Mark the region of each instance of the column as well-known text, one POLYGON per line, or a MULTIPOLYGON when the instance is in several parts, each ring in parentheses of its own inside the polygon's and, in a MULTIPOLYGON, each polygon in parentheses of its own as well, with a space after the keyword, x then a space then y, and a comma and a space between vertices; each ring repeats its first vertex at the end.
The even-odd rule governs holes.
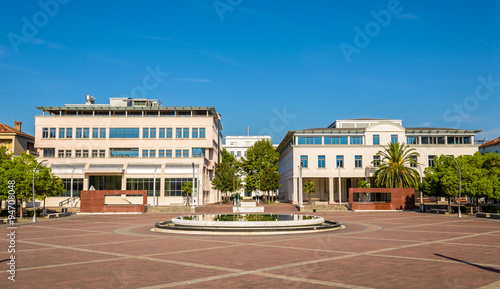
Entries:
POLYGON ((328 178, 329 182, 329 204, 335 204, 334 197, 334 178, 332 177, 330 177, 328 178))
POLYGON ((293 191, 292 204, 298 204, 298 178, 293 178, 293 191))

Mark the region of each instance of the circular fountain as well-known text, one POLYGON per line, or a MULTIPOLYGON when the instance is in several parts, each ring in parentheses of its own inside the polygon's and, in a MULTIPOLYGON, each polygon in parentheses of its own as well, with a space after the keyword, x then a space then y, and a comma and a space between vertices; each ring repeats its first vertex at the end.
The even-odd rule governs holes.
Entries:
POLYGON ((167 233, 200 234, 242 235, 280 234, 321 232, 341 229, 342 225, 338 222, 326 221, 323 217, 292 214, 218 214, 216 215, 194 215, 175 217, 170 221, 160 222, 155 225, 154 231, 158 232, 167 233))

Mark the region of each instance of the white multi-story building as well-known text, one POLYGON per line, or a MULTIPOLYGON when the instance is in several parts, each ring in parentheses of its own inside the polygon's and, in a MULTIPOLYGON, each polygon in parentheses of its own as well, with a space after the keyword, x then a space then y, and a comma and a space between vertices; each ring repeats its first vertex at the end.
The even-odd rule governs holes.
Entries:
POLYGON ((419 164, 416 169, 422 171, 428 166, 432 166, 435 157, 441 155, 473 155, 478 149, 474 142, 474 136, 481 130, 470 130, 439 128, 403 128, 401 120, 379 119, 354 119, 350 120, 338 120, 326 128, 318 128, 295 131, 289 131, 276 150, 280 153, 279 170, 281 177, 280 197, 294 203, 298 202, 299 167, 302 162, 302 172, 303 182, 310 181, 315 181, 317 191, 313 197, 332 204, 339 202, 339 186, 341 191, 341 201, 347 201, 348 189, 352 187, 357 187, 358 180, 369 180, 376 169, 378 165, 371 162, 380 160, 375 155, 383 149, 381 145, 398 142, 409 144, 420 156, 414 156, 419 164))
POLYGON ((178 205, 185 201, 181 188, 183 183, 195 180, 195 197, 197 204, 213 203, 220 199, 218 192, 212 189, 211 182, 214 175, 214 168, 219 156, 222 135, 221 117, 213 107, 163 107, 159 100, 122 98, 110 98, 110 104, 94 104, 95 98, 89 95, 86 99, 86 104, 36 107, 44 113, 35 117, 35 145, 40 154, 39 159, 48 160, 44 164, 52 168, 54 174, 61 177, 66 188, 64 196, 49 198, 48 206, 66 205, 70 203, 71 185, 73 182, 73 196, 79 196, 80 190, 96 189, 101 190, 148 190, 148 203, 163 205, 178 205), (154 190, 157 197, 153 199, 154 190))

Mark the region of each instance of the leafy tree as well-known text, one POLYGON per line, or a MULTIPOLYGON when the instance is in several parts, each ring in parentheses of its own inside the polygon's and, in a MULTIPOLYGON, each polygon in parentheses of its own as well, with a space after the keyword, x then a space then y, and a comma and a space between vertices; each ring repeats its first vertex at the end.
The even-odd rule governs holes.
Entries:
POLYGON ((274 148, 269 140, 259 140, 252 145, 247 151, 246 159, 244 159, 241 165, 247 176, 245 179, 247 189, 254 191, 259 188, 259 180, 261 190, 269 191, 278 189, 280 185, 279 182, 279 176, 277 179, 278 171, 278 165, 279 153, 274 148))
POLYGON ((360 188, 370 188, 370 182, 365 180, 360 180, 359 182, 358 180, 357 187, 360 188))
POLYGON ((420 156, 419 155, 414 148, 410 148, 407 144, 401 143, 389 143, 387 147, 381 146, 385 149, 383 151, 379 151, 376 155, 381 157, 381 163, 379 167, 375 172, 373 176, 375 179, 375 187, 396 188, 417 188, 419 185, 419 174, 417 170, 407 166, 409 164, 417 164, 412 155, 420 156))
POLYGON ((192 186, 193 186, 192 182, 186 182, 182 184, 182 192, 186 192, 186 206, 189 206, 189 197, 192 193, 192 186))
POLYGON ((230 191, 235 191, 241 188, 241 178, 238 174, 238 172, 240 165, 238 161, 224 148, 222 152, 222 161, 216 164, 215 171, 215 176, 212 181, 212 185, 213 189, 220 190, 225 197, 225 201, 229 201, 229 195, 226 193, 230 191))
POLYGON ((305 182, 304 185, 304 191, 309 194, 309 199, 308 201, 309 205, 312 205, 312 195, 316 192, 315 183, 314 181, 309 181, 311 182, 305 182))
MULTIPOLYGON (((19 156, 13 157, 12 155, 8 154, 0 148, 0 180, 2 184, 7 184, 8 180, 14 180, 15 184, 16 200, 20 201, 21 217, 22 215, 22 204, 23 200, 33 200, 32 190, 33 172, 38 163, 36 157, 30 154, 23 153, 19 156)), ((35 178, 35 198, 39 200, 44 200, 46 197, 57 196, 64 192, 64 186, 60 178, 53 175, 50 168, 47 168, 42 164, 38 166, 35 178)), ((8 185, 2 185, 0 188, 0 199, 3 200, 7 199, 8 195, 8 185)))

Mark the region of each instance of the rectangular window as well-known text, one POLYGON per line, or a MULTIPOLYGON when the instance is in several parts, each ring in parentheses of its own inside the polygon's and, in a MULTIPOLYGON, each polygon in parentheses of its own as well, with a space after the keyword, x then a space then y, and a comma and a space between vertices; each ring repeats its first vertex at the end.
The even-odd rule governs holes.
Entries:
POLYGON ((72 136, 72 130, 73 132, 72 128, 67 128, 66 131, 66 138, 70 138, 71 140, 72 136))
POLYGON ((205 128, 200 128, 199 131, 199 137, 201 138, 205 138, 205 128))
POLYGON ((182 128, 176 128, 176 138, 182 138, 182 128))
POLYGON ((175 157, 177 158, 181 158, 182 154, 182 151, 180 150, 176 150, 175 153, 175 157))
POLYGON ((105 150, 99 150, 99 158, 105 158, 105 150))
POLYGON ((113 158, 130 158, 128 157, 134 158, 138 158, 139 156, 139 149, 137 148, 110 148, 110 157, 113 158))
POLYGON ((380 145, 380 135, 373 135, 373 145, 380 145))
POLYGON ((391 143, 398 143, 398 135, 391 135, 391 143))
POLYGON ((89 156, 89 151, 87 150, 82 150, 82 157, 84 158, 88 158, 89 156))
POLYGON ((149 138, 149 128, 143 128, 143 138, 149 138))
POLYGON ((360 155, 356 155, 355 158, 355 168, 362 168, 362 156, 360 155))
MULTIPOLYGON (((165 178, 164 184, 165 192, 165 196, 185 196, 185 192, 182 191, 182 184, 193 181, 192 178, 165 178)), ((197 190, 197 186, 198 180, 195 178, 194 182, 195 186, 195 191, 197 190)))
POLYGON ((75 157, 77 158, 81 158, 82 156, 82 151, 80 150, 75 150, 75 157))
POLYGON ((172 150, 166 150, 166 158, 172 158, 172 150))
POLYGON ((336 166, 342 168, 344 167, 344 156, 342 155, 337 155, 336 158, 336 166))
POLYGON ((142 153, 142 158, 148 158, 149 154, 149 150, 143 150, 142 153))
POLYGON ((307 168, 308 166, 308 157, 307 155, 304 155, 300 156, 300 163, 302 167, 307 168))
POLYGON ((195 157, 205 157, 205 148, 192 148, 192 156, 195 157))
POLYGON ((198 128, 193 128, 192 131, 192 138, 198 138, 198 128))
POLYGON ((410 136, 412 137, 407 137, 407 144, 418 144, 418 137, 414 136, 410 136))
POLYGON ((237 151, 237 157, 241 157, 241 151, 237 151))
POLYGON ((187 138, 185 139, 189 138, 189 128, 183 128, 183 138, 187 138))
POLYGON ((363 142, 363 137, 351 137, 351 144, 361 144, 362 146, 363 142))
POLYGON ((126 189, 129 190, 147 190, 147 194, 148 196, 152 196, 154 195, 159 196, 160 192, 160 184, 161 180, 158 178, 156 179, 156 183, 155 185, 155 180, 152 178, 127 178, 126 181, 126 189))
POLYGON ((325 156, 323 155, 319 155, 318 158, 318 168, 325 168, 325 156))
POLYGON ((49 132, 48 128, 42 128, 42 138, 48 138, 49 134, 49 132))
POLYGON ((106 137, 106 128, 100 128, 100 138, 105 139, 106 137))
POLYGON ((139 128, 110 128, 109 134, 109 138, 139 138, 139 128))
POLYGON ((65 128, 59 128, 59 139, 61 139, 65 138, 65 128))
POLYGON ((173 134, 172 129, 173 128, 167 128, 166 131, 166 138, 172 138, 172 132, 173 134))
POLYGON ((435 155, 429 155, 428 158, 428 165, 429 167, 433 167, 434 165, 434 163, 435 155))
POLYGON ((189 150, 183 150, 183 158, 189 158, 189 150))
POLYGON ((72 150, 66 150, 65 153, 65 157, 67 158, 71 158, 72 156, 72 150))
POLYGON ((149 155, 150 158, 155 158, 156 156, 156 150, 150 150, 149 155))
POLYGON ((164 158, 165 156, 165 150, 161 150, 161 148, 158 152, 158 157, 160 158, 164 158))
POLYGON ((472 137, 468 136, 463 138, 464 140, 464 142, 462 143, 467 144, 471 144, 471 138, 472 137))
POLYGON ((50 128, 49 138, 56 138, 56 128, 50 128))
POLYGON ((98 156, 98 150, 92 150, 92 158, 97 158, 98 156))
POLYGON ((63 150, 58 150, 58 158, 64 158, 65 154, 65 151, 63 150))
POLYGON ((348 144, 348 137, 346 136, 344 137, 326 137, 324 138, 325 142, 325 144, 348 144))
POLYGON ((301 144, 316 144, 321 145, 322 143, 322 138, 320 137, 299 137, 298 139, 298 143, 301 144))
POLYGON ((373 156, 373 161, 372 163, 374 167, 379 167, 380 165, 380 156, 375 156, 377 155, 373 156))
POLYGON ((90 134, 90 132, 89 128, 83 128, 83 138, 89 138, 90 134))
POLYGON ((93 139, 97 139, 99 137, 99 133, 98 128, 93 128, 92 131, 92 137, 93 139))
POLYGON ((62 178, 61 180, 64 186, 65 191, 66 192, 58 196, 63 197, 70 197, 71 195, 71 184, 73 180, 73 197, 79 197, 80 195, 81 190, 83 190, 83 179, 81 178, 75 178, 72 180, 69 178, 62 178))
POLYGON ((418 161, 417 155, 411 155, 411 157, 413 161, 414 162, 410 162, 410 167, 414 167, 413 168, 417 167, 418 161))
POLYGON ((156 139, 156 128, 150 128, 150 138, 156 139))
POLYGON ((76 138, 82 138, 82 128, 77 128, 76 131, 76 138))
POLYGON ((165 128, 160 128, 159 131, 159 138, 163 139, 164 137, 165 139, 165 128))

